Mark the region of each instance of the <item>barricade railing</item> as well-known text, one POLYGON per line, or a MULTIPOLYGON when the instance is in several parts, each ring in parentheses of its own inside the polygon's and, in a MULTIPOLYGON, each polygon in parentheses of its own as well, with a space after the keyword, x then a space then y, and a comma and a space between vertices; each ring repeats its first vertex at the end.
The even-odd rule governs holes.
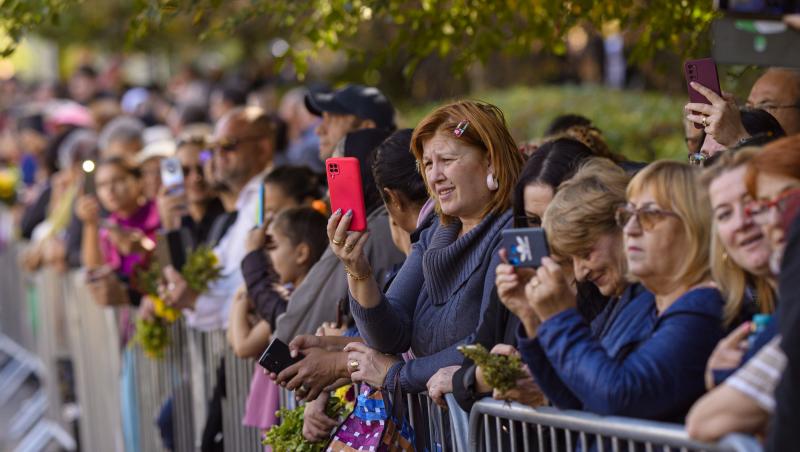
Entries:
POLYGON ((226 450, 241 451, 258 451, 261 447, 260 431, 256 428, 244 426, 242 422, 246 402, 254 370, 254 361, 250 359, 241 359, 235 355, 231 347, 225 347, 225 368, 226 392, 222 402, 223 418, 223 438, 226 450))
POLYGON ((123 440, 121 414, 120 381, 121 359, 118 327, 113 309, 100 306, 94 303, 84 282, 86 277, 82 271, 74 271, 64 276, 63 284, 63 297, 66 307, 70 346, 75 380, 75 389, 77 401, 80 408, 80 445, 83 450, 123 450, 123 440))
MULTIPOLYGON (((763 450, 755 439, 746 435, 730 435, 714 445, 691 440, 681 425, 615 417, 605 417, 577 411, 563 411, 546 407, 534 409, 523 405, 487 399, 477 402, 469 416, 459 408, 451 394, 447 396, 448 409, 441 408, 424 394, 406 395, 409 418, 417 434, 418 445, 429 450, 481 451, 486 450, 629 450, 755 452, 763 450)), ((15 296, 18 311, 26 312, 28 306, 27 293, 32 306, 30 319, 16 311, 17 322, 30 322, 38 326, 32 335, 34 348, 44 364, 42 371, 49 406, 61 407, 58 393, 52 387, 57 380, 56 362, 65 358, 72 359, 80 420, 80 445, 82 450, 122 450, 119 331, 114 309, 97 306, 87 291, 84 272, 74 271, 65 274, 45 270, 31 277, 4 278, 0 289, 15 296), (11 288, 12 281, 21 287, 11 288)), ((227 344, 224 331, 203 332, 187 328, 180 320, 170 326, 170 345, 163 360, 154 361, 137 352, 136 364, 141 450, 164 450, 154 422, 164 403, 172 397, 175 450, 180 452, 197 450, 200 444, 208 401, 217 382, 218 368, 225 357, 226 396, 223 402, 223 433, 226 450, 257 450, 261 447, 258 430, 242 426, 241 421, 253 371, 253 362, 235 357, 227 344)), ((281 388, 281 407, 293 408, 297 406, 293 393, 281 388)), ((7 250, 0 256, 10 269, 17 267, 7 250)), ((7 296, 3 298, 3 313, 14 312, 7 296)), ((30 441, 39 441, 35 434, 30 441)))
POLYGON ((57 423, 45 418, 48 402, 44 384, 44 367, 41 361, 33 356, 5 335, 0 332, 0 421, 0 450, 32 451, 47 450, 66 450, 71 451, 76 449, 76 441, 57 423))
MULTIPOLYGON (((427 393, 405 394, 406 410, 409 422, 415 433, 417 450, 442 451, 467 451, 468 439, 468 415, 456 402, 451 393, 446 395, 447 408, 441 407, 428 397, 427 393)), ((280 408, 295 409, 298 405, 294 392, 280 387, 280 408)))
POLYGON ((161 451, 165 450, 161 436, 157 426, 157 420, 168 401, 172 402, 172 411, 164 414, 170 418, 172 429, 173 450, 179 452, 195 450, 193 413, 191 399, 188 353, 184 323, 180 318, 168 326, 168 344, 162 358, 147 357, 138 344, 131 344, 135 349, 135 375, 138 406, 137 412, 141 449, 151 451, 161 451))
POLYGON ((409 421, 415 433, 418 450, 466 450, 467 432, 467 415, 456 402, 451 393, 446 396, 447 407, 443 408, 437 404, 425 393, 406 394, 407 410, 409 421))
POLYGON ((606 450, 683 451, 756 452, 762 450, 757 442, 742 435, 737 435, 714 444, 702 443, 690 439, 681 425, 617 417, 605 417, 577 411, 563 411, 548 407, 534 408, 519 404, 487 399, 475 403, 471 411, 469 429, 469 447, 471 451, 571 451, 606 450))

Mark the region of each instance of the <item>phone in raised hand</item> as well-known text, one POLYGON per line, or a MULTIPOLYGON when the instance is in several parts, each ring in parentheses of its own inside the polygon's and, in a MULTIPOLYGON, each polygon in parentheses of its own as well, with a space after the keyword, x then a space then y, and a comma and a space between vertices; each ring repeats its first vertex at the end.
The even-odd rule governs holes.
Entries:
POLYGON ((506 250, 508 262, 515 267, 531 267, 535 268, 541 266, 542 258, 550 255, 544 229, 540 228, 516 228, 503 230, 502 235, 503 245, 506 250))
POLYGON ((353 231, 364 231, 367 227, 366 211, 359 160, 353 157, 335 157, 326 160, 326 169, 332 212, 340 209, 343 214, 352 209, 352 218, 348 230, 353 231))

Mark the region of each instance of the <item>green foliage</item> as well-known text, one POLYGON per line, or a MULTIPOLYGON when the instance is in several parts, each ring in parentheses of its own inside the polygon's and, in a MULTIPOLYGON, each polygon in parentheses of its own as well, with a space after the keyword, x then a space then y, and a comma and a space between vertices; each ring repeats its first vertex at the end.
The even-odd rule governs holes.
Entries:
POLYGON ((324 0, 291 1, 273 0, 229 1, 210 0, 1 0, 4 14, 3 26, 15 43, 26 32, 46 31, 62 40, 80 36, 79 42, 99 42, 112 45, 122 42, 139 47, 162 48, 174 40, 240 37, 248 45, 274 37, 281 37, 293 44, 282 60, 293 62, 299 73, 304 73, 310 60, 318 56, 321 50, 342 50, 372 70, 403 60, 405 77, 410 77, 419 63, 432 55, 445 58, 453 64, 454 74, 462 73, 473 62, 486 61, 490 55, 501 52, 511 55, 527 55, 543 48, 562 55, 566 50, 564 36, 573 26, 580 25, 600 31, 603 27, 621 29, 628 35, 634 59, 645 59, 662 50, 673 50, 686 55, 696 54, 707 41, 704 37, 714 16, 709 0, 633 0, 626 2, 579 0, 324 0))
MULTIPOLYGON (((324 450, 325 442, 310 443, 302 435, 304 409, 302 405, 292 410, 282 408, 276 413, 282 422, 278 425, 274 426, 267 432, 263 441, 263 445, 269 445, 274 452, 320 452, 324 450)), ((346 402, 340 398, 335 396, 331 396, 326 405, 326 413, 330 418, 339 419, 347 414, 346 402)))
MULTIPOLYGON (((661 93, 616 90, 602 87, 550 86, 516 87, 504 90, 475 93, 472 97, 487 101, 497 105, 503 110, 513 136, 519 142, 541 137, 548 123, 558 115, 566 113, 579 113, 591 119, 603 132, 612 150, 620 153, 632 160, 649 162, 658 159, 685 159, 686 155, 682 125, 683 107, 688 100, 678 97, 671 97, 661 93)), ((438 102, 420 107, 405 109, 400 122, 406 127, 412 127, 427 114, 443 102, 438 102)), ((675 68, 676 73, 681 74, 682 68, 675 68)))
POLYGON ((513 355, 507 355, 491 354, 486 348, 479 344, 467 345, 459 346, 458 349, 462 354, 473 361, 482 368, 483 374, 488 384, 502 393, 504 393, 515 387, 517 380, 525 376, 519 356, 513 355))
POLYGON ((135 342, 139 343, 147 357, 154 359, 160 359, 164 357, 165 351, 169 344, 169 337, 166 325, 162 319, 156 317, 152 319, 138 319, 136 322, 136 330, 134 338, 135 342))
POLYGON ((69 7, 79 7, 82 0, 0 0, 0 38, 5 39, 0 42, 0 57, 5 57, 13 53, 20 40, 29 32, 35 32, 45 27, 57 26, 64 11, 69 7))
POLYGON ((187 256, 187 260, 181 270, 181 274, 186 280, 188 286, 196 292, 201 293, 206 291, 210 282, 218 278, 221 272, 218 259, 209 246, 199 246, 187 256))

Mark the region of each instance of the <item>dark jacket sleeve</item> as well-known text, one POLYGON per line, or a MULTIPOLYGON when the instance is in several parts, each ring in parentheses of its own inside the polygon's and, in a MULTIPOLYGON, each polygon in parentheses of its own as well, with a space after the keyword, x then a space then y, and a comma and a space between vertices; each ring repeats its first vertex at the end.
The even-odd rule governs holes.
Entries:
POLYGON ((683 311, 665 311, 652 335, 626 356, 609 356, 606 351, 592 335, 589 327, 574 310, 567 310, 545 321, 539 328, 538 339, 544 352, 562 381, 583 403, 585 409, 599 414, 658 419, 672 419, 683 416, 694 401, 704 392, 703 375, 707 358, 722 335, 719 316, 683 311))
POLYGON ((536 382, 542 390, 552 405, 560 409, 582 409, 582 404, 572 391, 567 387, 558 375, 544 352, 537 338, 529 338, 521 324, 517 333, 517 347, 523 360, 533 375, 536 382))
POLYGON ((280 280, 268 256, 262 250, 255 250, 246 255, 241 264, 242 273, 245 281, 248 293, 258 316, 269 323, 271 327, 275 327, 277 317, 286 311, 287 301, 274 287, 280 280))

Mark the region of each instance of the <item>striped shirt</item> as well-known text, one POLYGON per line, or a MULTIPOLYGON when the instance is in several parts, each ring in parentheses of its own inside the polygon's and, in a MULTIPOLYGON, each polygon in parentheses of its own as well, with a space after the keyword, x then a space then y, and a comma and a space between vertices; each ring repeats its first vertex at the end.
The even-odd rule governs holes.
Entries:
POLYGON ((749 361, 738 371, 725 381, 725 384, 743 393, 754 400, 759 406, 769 413, 773 413, 775 405, 774 391, 782 375, 787 363, 786 356, 780 347, 780 336, 774 338, 768 343, 749 361))

